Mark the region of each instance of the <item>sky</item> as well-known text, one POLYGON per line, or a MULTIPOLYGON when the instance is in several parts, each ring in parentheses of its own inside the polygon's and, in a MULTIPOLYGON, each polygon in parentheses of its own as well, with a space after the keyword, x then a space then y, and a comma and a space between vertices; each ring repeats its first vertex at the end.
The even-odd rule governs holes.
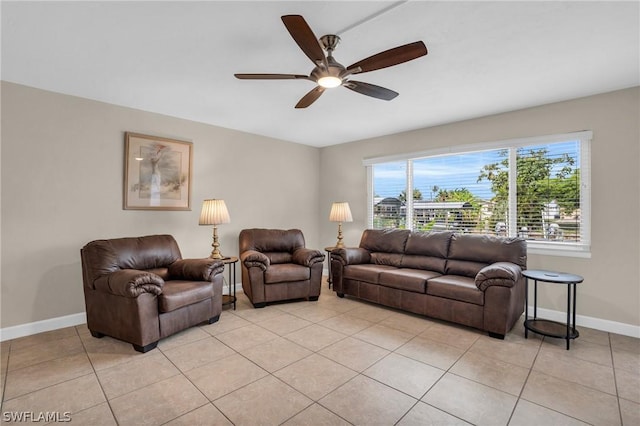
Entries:
MULTIPOLYGON (((434 186, 448 190, 466 188, 479 198, 487 201, 493 197, 490 180, 477 181, 483 166, 501 161, 500 150, 491 150, 460 154, 431 157, 413 160, 414 188, 421 191, 423 200, 430 200, 438 193, 431 190, 434 186)), ((382 197, 397 197, 402 191, 406 190, 406 172, 407 162, 403 161, 373 165, 374 195, 382 197)), ((572 153, 576 158, 579 141, 568 141, 566 142, 527 147, 527 149, 535 149, 546 148, 549 155, 560 155, 564 153, 572 153)), ((579 157, 575 165, 579 167, 579 157)))

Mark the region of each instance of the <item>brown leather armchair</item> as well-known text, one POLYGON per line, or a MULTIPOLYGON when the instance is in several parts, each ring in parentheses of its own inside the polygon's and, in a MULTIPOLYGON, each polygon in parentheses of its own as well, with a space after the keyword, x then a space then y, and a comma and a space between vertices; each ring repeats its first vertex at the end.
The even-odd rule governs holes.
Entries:
POLYGON ((239 247, 242 270, 242 284, 243 290, 255 308, 264 307, 269 302, 304 298, 310 301, 317 301, 320 294, 324 256, 321 251, 305 248, 304 236, 301 231, 296 229, 287 230, 271 229, 244 229, 239 236, 239 247))
POLYGON ((222 309, 222 288, 224 264, 220 260, 206 259, 183 259, 175 239, 170 235, 153 235, 134 238, 124 238, 92 241, 81 249, 84 290, 88 328, 94 337, 100 338, 106 335, 131 343, 136 351, 146 352, 156 347, 158 340, 202 322, 214 323, 218 320, 222 309))

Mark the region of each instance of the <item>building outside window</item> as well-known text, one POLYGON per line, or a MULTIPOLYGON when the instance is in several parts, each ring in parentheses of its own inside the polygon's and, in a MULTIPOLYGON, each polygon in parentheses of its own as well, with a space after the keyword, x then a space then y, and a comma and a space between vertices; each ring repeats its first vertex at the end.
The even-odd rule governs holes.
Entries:
POLYGON ((369 226, 376 229, 387 228, 410 229, 416 231, 451 230, 457 232, 521 237, 528 240, 529 249, 572 255, 588 255, 590 248, 590 158, 591 132, 581 132, 515 140, 418 153, 407 155, 363 160, 368 172, 369 226))

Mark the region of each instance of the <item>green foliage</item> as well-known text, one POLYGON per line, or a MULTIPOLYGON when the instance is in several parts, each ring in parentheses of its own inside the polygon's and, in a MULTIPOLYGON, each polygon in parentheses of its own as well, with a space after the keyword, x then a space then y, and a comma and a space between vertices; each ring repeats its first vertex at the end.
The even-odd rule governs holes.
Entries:
POLYGON ((475 195, 465 187, 453 189, 454 190, 439 189, 435 199, 436 202, 462 202, 469 203, 471 207, 462 209, 462 211, 457 212, 459 221, 464 224, 464 228, 468 229, 480 227, 480 214, 481 204, 475 195))
MULTIPOLYGON (((413 200, 422 200, 422 194, 420 190, 416 188, 414 188, 413 193, 413 200)), ((403 190, 397 197, 403 204, 406 203, 406 190, 403 190)))
MULTIPOLYGON (((548 152, 545 148, 536 150, 520 148, 517 152, 516 158, 517 164, 517 173, 518 223, 519 227, 525 226, 532 230, 541 230, 543 222, 543 212, 550 202, 555 200, 565 215, 575 213, 579 206, 579 186, 580 178, 579 169, 575 168, 575 159, 567 154, 556 157, 548 156, 548 152)), ((492 222, 501 221, 506 214, 509 192, 509 176, 508 172, 509 158, 509 150, 502 150, 499 155, 504 158, 497 162, 483 167, 478 178, 478 182, 485 180, 490 181, 492 191, 495 195, 492 200, 495 206, 492 222)))

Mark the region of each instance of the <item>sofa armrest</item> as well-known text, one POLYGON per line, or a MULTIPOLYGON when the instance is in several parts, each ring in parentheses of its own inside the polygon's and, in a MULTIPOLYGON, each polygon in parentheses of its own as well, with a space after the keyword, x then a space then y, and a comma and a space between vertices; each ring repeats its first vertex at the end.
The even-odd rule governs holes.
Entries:
POLYGON ((490 286, 494 286, 513 287, 522 277, 522 270, 520 266, 510 262, 497 262, 487 266, 479 271, 475 279, 475 284, 480 290, 485 291, 490 286))
POLYGON ((320 263, 324 262, 325 256, 318 250, 311 249, 307 248, 297 248, 293 253, 293 262, 305 266, 310 267, 317 263, 320 263))
POLYGON ((262 271, 266 271, 270 264, 269 258, 264 254, 260 252, 253 250, 249 250, 244 252, 240 256, 241 260, 247 268, 258 267, 262 269, 262 271))
POLYGON ((224 271, 224 263, 220 260, 208 258, 201 259, 181 259, 176 261, 169 266, 169 276, 173 279, 179 279, 197 281, 212 281, 214 277, 224 271))
POLYGON ((331 253, 332 259, 337 259, 344 265, 360 264, 364 264, 371 263, 371 256, 369 251, 365 249, 361 248, 341 248, 339 249, 334 249, 331 253))
POLYGON ((94 282, 94 288, 99 291, 119 296, 134 298, 143 293, 150 293, 156 295, 161 294, 164 281, 161 277, 153 273, 130 269, 122 269, 98 277, 94 282))

